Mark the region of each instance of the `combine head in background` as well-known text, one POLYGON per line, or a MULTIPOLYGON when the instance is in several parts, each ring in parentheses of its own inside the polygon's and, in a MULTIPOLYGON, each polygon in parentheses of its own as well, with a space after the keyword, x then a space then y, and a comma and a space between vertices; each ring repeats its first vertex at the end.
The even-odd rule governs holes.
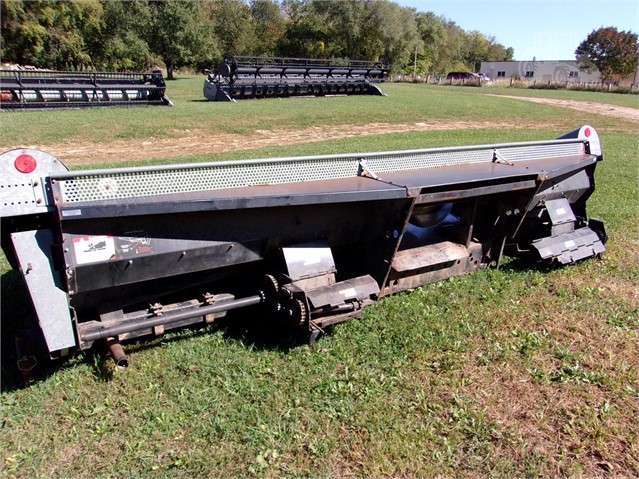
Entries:
POLYGON ((56 158, 38 150, 18 149, 0 155, 0 190, 2 225, 2 247, 13 268, 19 270, 30 297, 50 356, 60 356, 101 343, 108 344, 120 365, 127 363, 118 341, 144 335, 159 335, 172 328, 213 322, 231 310, 251 307, 255 316, 291 323, 314 340, 326 327, 360 315, 363 307, 383 296, 487 267, 497 267, 503 255, 527 258, 533 263, 568 264, 604 253, 606 234, 602 221, 586 217, 586 201, 594 190, 594 171, 603 154, 596 130, 586 125, 555 140, 445 148, 155 166, 69 172, 56 158))
POLYGON ((0 70, 0 109, 37 109, 99 107, 131 105, 173 105, 166 95, 166 87, 161 71, 143 73, 83 72, 28 70, 0 70))
POLYGON ((388 68, 380 62, 369 61, 262 57, 244 57, 237 56, 219 64, 216 72, 209 72, 204 84, 204 95, 207 99, 217 101, 234 101, 238 99, 301 96, 351 95, 364 94, 386 96, 375 83, 384 82, 388 75, 388 68))

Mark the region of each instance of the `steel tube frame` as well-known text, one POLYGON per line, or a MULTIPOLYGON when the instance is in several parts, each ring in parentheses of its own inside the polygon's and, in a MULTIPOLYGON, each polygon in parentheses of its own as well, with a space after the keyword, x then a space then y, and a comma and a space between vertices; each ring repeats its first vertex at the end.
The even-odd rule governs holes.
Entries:
POLYGON ((263 301, 261 295, 255 295, 220 304, 214 304, 179 313, 161 315, 138 321, 133 322, 130 324, 122 324, 114 326, 101 326, 84 331, 80 331, 80 339, 84 342, 91 342, 112 337, 131 332, 147 329, 180 321, 210 314, 224 312, 259 304, 263 301))

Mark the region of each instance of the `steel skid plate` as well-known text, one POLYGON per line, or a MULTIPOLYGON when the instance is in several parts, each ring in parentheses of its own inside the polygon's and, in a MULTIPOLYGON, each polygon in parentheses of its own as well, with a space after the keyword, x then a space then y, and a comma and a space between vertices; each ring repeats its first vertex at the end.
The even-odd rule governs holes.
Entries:
POLYGON ((601 254, 605 251, 605 247, 596 233, 588 227, 584 227, 574 231, 533 241, 532 246, 538 252, 541 259, 548 260, 555 260, 563 264, 569 264, 580 260, 586 258, 601 254))
POLYGON ((363 301, 368 300, 377 295, 380 291, 378 285, 370 275, 366 275, 326 286, 319 287, 305 292, 313 308, 321 308, 326 306, 335 307, 353 301, 363 301))

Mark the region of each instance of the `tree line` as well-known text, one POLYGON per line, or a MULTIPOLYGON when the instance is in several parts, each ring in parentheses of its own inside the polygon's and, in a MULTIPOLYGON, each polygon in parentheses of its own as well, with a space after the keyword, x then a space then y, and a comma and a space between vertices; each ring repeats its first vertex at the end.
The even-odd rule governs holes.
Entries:
POLYGON ((235 55, 362 59, 386 62, 394 73, 440 74, 451 70, 478 71, 482 61, 512 60, 514 52, 479 31, 466 31, 452 21, 431 12, 419 12, 387 0, 137 0, 125 1, 103 0, 3 0, 0 4, 1 31, 0 54, 2 61, 60 70, 133 71, 145 70, 154 65, 164 65, 170 79, 175 69, 184 67, 199 70, 213 66, 227 56, 235 55))

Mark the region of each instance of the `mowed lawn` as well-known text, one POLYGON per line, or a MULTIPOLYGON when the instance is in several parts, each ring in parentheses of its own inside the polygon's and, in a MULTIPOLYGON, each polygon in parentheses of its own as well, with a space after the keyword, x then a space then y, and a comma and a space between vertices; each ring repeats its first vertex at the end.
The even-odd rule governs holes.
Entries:
MULTIPOLYGON (((2 257, 2 390, 0 410, 0 477, 346 477, 443 477, 636 477, 639 472, 639 381, 637 376, 639 311, 639 170, 637 125, 625 120, 486 95, 489 89, 398 84, 384 85, 389 97, 266 100, 219 104, 201 101, 202 78, 184 78, 168 85, 175 108, 148 107, 84 110, 1 113, 0 148, 92 142, 101 145, 136 138, 178 138, 191 130, 251 136, 255 131, 343 125, 449 123, 450 129, 393 133, 182 157, 179 162, 457 145, 552 138, 588 122, 601 132, 605 160, 596 167, 596 191, 588 203, 590 216, 604 217, 610 237, 604 257, 553 270, 507 259, 499 270, 485 270, 389 297, 364 310, 363 318, 335 326, 313 346, 302 344, 292 332, 249 317, 127 345, 130 369, 118 372, 107 355, 82 353, 68 360, 46 366, 34 381, 20 386, 15 370, 14 335, 30 323, 26 301, 18 288, 19 278, 2 257), (478 122, 477 129, 455 128, 455 123, 478 122)), ((605 102, 609 95, 595 94, 591 101, 605 102)), ((176 161, 170 157, 157 157, 152 162, 176 161)))

